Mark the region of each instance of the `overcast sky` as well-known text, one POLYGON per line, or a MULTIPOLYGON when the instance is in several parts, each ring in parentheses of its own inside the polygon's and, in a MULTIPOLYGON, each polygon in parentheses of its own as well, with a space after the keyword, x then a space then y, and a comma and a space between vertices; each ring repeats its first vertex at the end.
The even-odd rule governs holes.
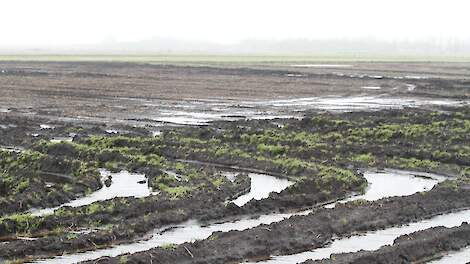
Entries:
POLYGON ((247 39, 287 39, 374 38, 382 40, 447 39, 470 39, 470 1, 466 0, 288 0, 169 0, 165 1, 127 0, 1 0, 0 5, 0 46, 9 46, 24 45, 28 46, 94 44, 105 40, 128 41, 140 41, 154 37, 173 38, 187 40, 207 41, 225 44, 235 43, 247 39))

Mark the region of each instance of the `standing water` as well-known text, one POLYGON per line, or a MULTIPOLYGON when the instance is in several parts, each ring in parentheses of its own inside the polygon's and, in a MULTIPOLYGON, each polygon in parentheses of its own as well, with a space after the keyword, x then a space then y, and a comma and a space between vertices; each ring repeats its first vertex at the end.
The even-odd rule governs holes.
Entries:
MULTIPOLYGON (((310 259, 313 260, 319 260, 329 258, 331 254, 354 252, 362 250, 378 250, 381 246, 393 244, 393 242, 397 237, 437 226, 453 227, 461 225, 466 219, 470 219, 470 210, 465 210, 460 212, 437 216, 430 219, 412 223, 404 226, 388 228, 383 230, 368 232, 363 235, 358 235, 346 238, 335 240, 331 245, 311 251, 304 252, 297 254, 282 256, 276 256, 271 258, 270 260, 259 262, 257 263, 270 264, 287 264, 303 262, 310 259)), ((440 262, 443 263, 457 263, 455 262, 440 262)))
POLYGON ((31 211, 32 215, 41 216, 52 213, 59 208, 67 206, 76 207, 87 205, 97 201, 102 201, 118 197, 145 197, 151 195, 151 191, 146 183, 146 177, 142 174, 135 174, 124 171, 117 173, 111 173, 106 170, 100 170, 101 175, 103 180, 111 176, 113 181, 109 187, 104 186, 99 190, 92 193, 86 196, 69 202, 58 207, 41 209, 31 211))
POLYGON ((470 247, 467 247, 459 251, 449 253, 449 254, 439 259, 429 262, 427 263, 430 264, 450 264, 448 263, 455 264, 464 264, 469 262, 470 260, 470 247))
POLYGON ((263 198, 268 198, 271 192, 280 192, 288 187, 294 183, 286 179, 282 179, 267 175, 263 174, 249 173, 249 175, 251 182, 251 187, 250 192, 237 198, 232 202, 239 206, 242 206, 248 202, 253 199, 258 200, 265 199, 263 198))
MULTIPOLYGON (((196 221, 190 221, 165 231, 158 229, 153 232, 150 239, 145 241, 139 241, 134 243, 118 245, 110 248, 61 256, 51 259, 35 262, 38 263, 73 263, 81 261, 91 260, 106 256, 112 257, 128 253, 134 253, 144 251, 156 247, 169 244, 179 244, 209 237, 214 232, 226 232, 232 230, 244 230, 255 227, 262 224, 269 224, 281 221, 295 215, 304 215, 310 213, 310 210, 293 213, 278 213, 263 215, 255 219, 251 218, 244 218, 237 221, 204 225, 196 221)), ((438 177, 440 179, 415 177, 416 173, 400 171, 384 171, 378 172, 365 173, 366 179, 371 183, 369 188, 363 196, 370 200, 374 200, 389 196, 395 196, 406 195, 421 191, 426 191, 439 182, 444 177, 438 177), (376 188, 385 188, 385 186, 393 191, 381 194, 376 188), (401 179, 401 185, 396 185, 392 184, 397 178, 401 179), (403 188, 403 186, 413 186, 412 189, 403 188)), ((251 181, 255 184, 257 183, 266 184, 266 181, 251 181)), ((275 180, 270 183, 278 183, 275 180)), ((252 186, 253 190, 258 187, 252 186)))
MULTIPOLYGON (((337 203, 345 203, 351 201, 363 199, 369 201, 377 200, 388 197, 399 196, 407 196, 418 192, 430 190, 436 184, 446 179, 446 177, 434 174, 427 173, 406 171, 386 169, 384 170, 373 172, 368 172, 364 174, 365 178, 367 179, 368 185, 366 192, 362 195, 354 196, 338 202, 337 203), (389 176, 393 174, 393 178, 389 176)), ((336 203, 335 203, 325 206, 327 208, 334 208, 336 203)))

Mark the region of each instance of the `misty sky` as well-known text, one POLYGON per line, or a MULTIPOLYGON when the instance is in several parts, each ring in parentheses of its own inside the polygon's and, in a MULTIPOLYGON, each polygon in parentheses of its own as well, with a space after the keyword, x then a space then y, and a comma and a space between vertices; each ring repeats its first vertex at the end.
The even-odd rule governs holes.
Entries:
POLYGON ((470 40, 470 0, 393 0, 388 1, 374 0, 200 0, 170 0, 164 1, 122 0, 4 0, 0 4, 0 46, 69 45, 101 43, 105 40, 128 41, 139 41, 155 37, 171 38, 229 44, 248 39, 299 39, 375 38, 381 40, 452 39, 470 40))

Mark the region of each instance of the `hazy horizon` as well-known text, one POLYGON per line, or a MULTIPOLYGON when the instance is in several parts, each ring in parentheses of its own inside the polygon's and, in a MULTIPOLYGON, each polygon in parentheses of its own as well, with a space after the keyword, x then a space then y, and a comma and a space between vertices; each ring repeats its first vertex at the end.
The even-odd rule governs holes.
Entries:
POLYGON ((68 45, 58 46, 40 46, 6 47, 0 48, 0 54, 11 54, 15 55, 28 54, 65 54, 107 54, 111 55, 128 54, 142 55, 147 54, 229 54, 241 54, 254 55, 259 54, 280 55, 351 54, 416 55, 429 55, 466 56, 470 55, 470 41, 452 41, 444 42, 436 40, 406 41, 383 41, 371 39, 315 40, 288 39, 284 40, 245 40, 235 44, 220 44, 208 42, 187 41, 176 39, 153 38, 148 40, 132 42, 105 42, 94 44, 72 46, 68 45))
POLYGON ((424 2, 399 0, 393 1, 382 1, 364 0, 360 1, 332 0, 313 1, 303 0, 289 1, 285 0, 227 1, 206 0, 194 1, 184 0, 166 1, 92 0, 72 1, 48 0, 39 1, 29 0, 8 0, 1 4, 3 12, 0 21, 3 26, 0 38, 0 54, 40 53, 110 53, 277 53, 292 54, 315 53, 381 53, 404 54, 470 54, 470 34, 467 27, 470 23, 470 17, 466 14, 470 7, 470 2, 461 0, 432 0, 424 2))

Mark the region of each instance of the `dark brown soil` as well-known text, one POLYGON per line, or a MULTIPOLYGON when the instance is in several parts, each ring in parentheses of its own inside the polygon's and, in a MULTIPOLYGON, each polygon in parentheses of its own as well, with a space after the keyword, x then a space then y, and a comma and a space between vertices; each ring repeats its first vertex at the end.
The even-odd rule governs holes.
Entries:
MULTIPOLYGON (((51 120, 78 120, 82 122, 105 121, 109 124, 117 124, 123 121, 141 120, 137 123, 151 124, 156 112, 170 104, 176 105, 185 101, 198 101, 212 99, 232 99, 234 104, 254 99, 263 100, 325 96, 349 96, 386 94, 393 97, 469 98, 468 64, 420 63, 354 63, 356 67, 341 69, 298 68, 272 65, 207 66, 203 67, 120 63, 86 62, 0 62, 0 88, 0 108, 13 110, 10 114, 41 116, 51 120), (380 86, 381 90, 366 90, 361 87, 380 86), (417 85, 413 91, 408 91, 408 84, 417 85), (301 74, 303 77, 290 77, 291 74, 301 74), (430 77, 423 79, 412 78, 415 76, 430 77)), ((289 108, 280 110, 290 113, 289 108)), ((260 105, 259 110, 264 110, 260 105)))
POLYGON ((303 264, 333 264, 331 263, 340 264, 353 263, 360 264, 387 263, 391 264, 408 263, 423 263, 432 259, 437 258, 441 255, 451 251, 455 251, 461 249, 470 245, 470 227, 468 223, 465 223, 460 226, 452 228, 438 227, 425 230, 402 236, 396 239, 392 246, 385 246, 375 251, 361 251, 356 253, 340 254, 335 254, 329 260, 311 261, 307 261, 303 264))
MULTIPOLYGON (((252 259, 260 259, 267 258, 271 255, 292 254, 324 246, 332 240, 333 236, 346 236, 354 233, 375 230, 416 221, 470 206, 470 186, 464 184, 457 189, 446 187, 441 184, 425 195, 420 193, 406 197, 386 198, 376 202, 350 203, 331 209, 319 209, 307 216, 296 216, 280 222, 268 225, 264 225, 243 231, 233 231, 225 233, 214 233, 211 238, 191 243, 185 243, 173 249, 156 248, 145 252, 137 253, 126 256, 127 263, 150 263, 151 259, 157 259, 161 263, 229 263, 252 259)), ((102 259, 98 263, 119 263, 121 257, 102 259)), ((93 260, 86 263, 95 263, 93 260)))
MULTIPOLYGON (((456 174, 469 172, 468 146, 470 138, 465 132, 470 111, 468 107, 459 112, 453 107, 425 106, 421 109, 407 109, 335 114, 286 106, 276 107, 265 105, 269 100, 332 96, 379 96, 383 98, 457 100, 468 100, 470 96, 469 63, 355 63, 353 68, 300 68, 278 65, 181 66, 124 63, 71 62, 0 62, 0 147, 35 150, 46 155, 38 164, 40 170, 48 172, 49 178, 31 172, 32 164, 14 172, 18 182, 29 178, 29 187, 12 194, 8 193, 7 182, 0 182, 0 217, 15 213, 23 213, 32 208, 55 206, 102 187, 96 175, 69 182, 50 178, 51 174, 71 175, 74 161, 96 162, 100 165, 110 162, 125 163, 128 167, 115 167, 146 174, 150 183, 162 174, 162 168, 142 166, 137 162, 127 160, 119 151, 95 153, 84 159, 74 147, 62 143, 42 150, 40 140, 48 141, 55 137, 73 137, 74 143, 87 143, 90 135, 114 136, 110 129, 119 131, 118 135, 133 138, 148 138, 156 129, 165 131, 158 146, 140 146, 142 156, 149 154, 159 155, 175 163, 190 160, 214 164, 191 164, 208 188, 195 190, 189 196, 177 199, 161 194, 141 199, 117 198, 96 204, 106 209, 90 213, 86 207, 64 209, 64 214, 47 216, 38 219, 0 220, 0 247, 0 259, 33 258, 94 249, 141 239, 154 229, 174 225, 190 219, 209 223, 274 212, 282 212, 314 207, 327 201, 341 198, 362 190, 364 178, 355 170, 362 166, 393 167, 456 174), (252 201, 241 208, 226 201, 248 191, 248 176, 242 173, 235 183, 215 186, 213 176, 229 166, 238 166, 237 171, 263 172, 297 181, 292 187, 259 201, 252 201), (217 110, 206 109, 208 102, 228 102, 229 110, 224 116, 238 118, 251 117, 232 109, 241 109, 273 115, 308 116, 303 119, 241 120, 235 122, 215 121, 206 126, 161 126, 163 121, 155 121, 166 112, 193 111, 210 114, 217 110), (322 185, 315 180, 319 170, 308 167, 291 169, 291 160, 343 169, 359 177, 345 189, 340 181, 327 182, 322 185), (259 151, 257 144, 242 143, 241 135, 256 136, 270 130, 277 131, 267 141, 269 147, 285 146, 289 151, 275 154, 259 151), (408 126, 411 135, 405 136, 401 130, 389 136, 383 125, 408 126), (306 142, 286 139, 289 133, 302 136, 304 132, 319 139, 306 142), (373 155, 374 163, 352 161, 351 156, 373 155), (220 139, 227 154, 214 155, 219 143, 208 144, 211 139, 220 139), (354 139, 349 132, 356 128, 364 128, 363 134, 354 139), (229 156, 228 150, 244 150, 245 156, 229 156), (419 161, 431 161, 440 165, 432 168, 419 161), (398 164, 389 163, 397 158, 408 158, 398 164), (78 234, 72 233, 83 228, 92 232, 78 234), (286 138, 274 140, 281 131, 286 138), (245 101, 262 102, 246 106, 245 101), (380 90, 362 88, 381 86, 380 90), (45 124, 55 128, 40 128, 45 124), (414 133, 428 135, 419 138, 414 133), (16 236, 29 237, 21 241, 16 236), (285 163, 274 163, 275 158, 285 163)), ((214 234, 208 239, 164 249, 160 248, 125 256, 129 263, 227 263, 266 258, 271 255, 295 253, 324 246, 334 238, 404 224, 470 206, 470 186, 463 180, 441 183, 429 193, 383 199, 376 202, 355 202, 329 209, 317 208, 309 216, 297 216, 283 221, 246 230, 214 234)), ((384 263, 393 263, 397 254, 411 259, 428 256, 431 251, 444 251, 462 246, 469 227, 465 225, 457 229, 434 229, 416 234, 416 238, 409 241, 399 238, 394 246, 377 251, 344 256, 345 261, 384 258, 384 263), (414 248, 412 253, 404 248, 414 248)), ((98 263, 121 263, 123 258, 102 258, 98 263)), ((135 147, 124 140, 123 153, 135 147)))

